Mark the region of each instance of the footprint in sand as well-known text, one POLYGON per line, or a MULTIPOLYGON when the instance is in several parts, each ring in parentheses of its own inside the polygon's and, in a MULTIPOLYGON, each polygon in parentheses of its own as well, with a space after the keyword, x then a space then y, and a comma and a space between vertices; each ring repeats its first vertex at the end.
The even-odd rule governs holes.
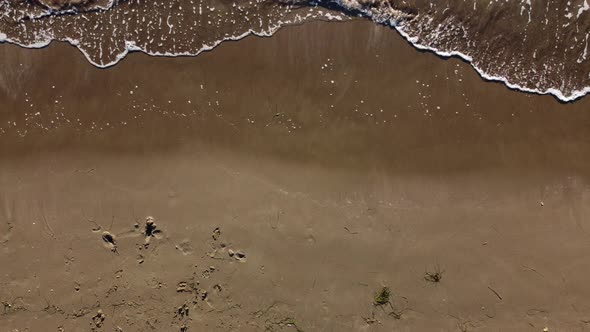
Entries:
POLYGON ((228 255, 238 261, 242 262, 246 262, 246 256, 245 252, 241 250, 235 251, 231 249, 228 250, 228 255))
POLYGON ((183 255, 187 255, 192 254, 193 249, 192 246, 188 240, 183 240, 180 244, 176 245, 175 248, 180 251, 183 255))
POLYGON ((184 318, 189 316, 189 311, 190 313, 189 307, 186 303, 176 309, 175 316, 181 319, 185 319, 184 318))
POLYGON ((217 270, 216 269, 214 266, 210 266, 209 268, 203 271, 201 275, 203 279, 208 279, 211 275, 213 273, 217 270))
POLYGON ((223 259, 223 256, 219 256, 218 254, 225 251, 226 245, 226 244, 222 242, 220 243, 218 242, 221 236, 221 229, 217 226, 213 231, 211 236, 214 241, 210 244, 211 246, 211 251, 210 251, 206 253, 210 258, 219 259, 223 259))
POLYGON ((10 240, 12 233, 13 225, 10 221, 6 221, 5 226, 6 224, 5 230, 4 227, 2 229, 0 239, 0 244, 2 244, 7 242, 10 240))
POLYGON ((219 242, 221 235, 221 229, 217 226, 212 233, 212 237, 215 242, 212 245, 213 249, 211 252, 207 253, 209 257, 219 259, 224 259, 215 255, 219 252, 225 252, 226 249, 229 257, 234 259, 240 262, 246 262, 246 253, 242 250, 235 250, 227 248, 227 244, 223 242, 219 242))

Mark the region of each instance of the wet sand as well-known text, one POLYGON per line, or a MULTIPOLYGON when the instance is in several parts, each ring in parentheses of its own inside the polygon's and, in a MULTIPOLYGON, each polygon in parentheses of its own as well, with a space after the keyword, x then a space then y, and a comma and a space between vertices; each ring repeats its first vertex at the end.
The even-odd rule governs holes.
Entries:
POLYGON ((509 90, 501 84, 482 81, 466 63, 417 51, 390 29, 362 21, 343 23, 313 23, 281 30, 271 38, 252 37, 228 43, 195 58, 154 58, 135 53, 110 70, 95 69, 72 47, 56 44, 41 50, 27 50, 9 45, 0 45, 0 241, 0 326, 2 331, 183 331, 305 331, 543 331, 585 331, 590 317, 587 252, 590 248, 589 202, 590 98, 565 105, 548 96, 535 96, 509 90), (374 306, 375 293, 385 286, 391 289, 391 305, 374 306), (160 233, 145 235, 145 220, 152 215, 160 233), (425 281, 425 272, 442 272, 441 282, 425 281), (105 242, 104 232, 114 235, 115 244, 105 242))

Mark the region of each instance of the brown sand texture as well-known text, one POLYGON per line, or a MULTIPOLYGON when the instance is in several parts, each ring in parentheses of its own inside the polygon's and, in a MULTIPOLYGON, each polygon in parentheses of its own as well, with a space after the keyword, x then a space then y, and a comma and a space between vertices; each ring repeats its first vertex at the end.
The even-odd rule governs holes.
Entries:
POLYGON ((134 53, 112 69, 94 69, 74 48, 57 43, 38 51, 0 44, 0 331, 461 331, 590 331, 590 259, 590 219, 590 98, 564 105, 553 98, 512 91, 501 84, 483 81, 466 63, 415 50, 390 29, 367 22, 355 21, 344 23, 314 23, 283 29, 271 38, 250 37, 190 58, 156 58, 134 53))

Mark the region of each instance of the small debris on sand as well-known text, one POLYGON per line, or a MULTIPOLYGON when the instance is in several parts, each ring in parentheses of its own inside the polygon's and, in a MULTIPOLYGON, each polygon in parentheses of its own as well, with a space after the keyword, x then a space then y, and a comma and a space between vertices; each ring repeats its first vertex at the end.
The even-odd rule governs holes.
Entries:
POLYGON ((117 248, 115 236, 109 232, 108 231, 104 231, 102 234, 102 238, 105 243, 110 250, 114 252, 117 252, 117 248))
POLYGON ((246 260, 246 254, 242 251, 240 250, 236 252, 235 251, 234 258, 237 260, 241 262, 245 262, 246 260))
POLYGON ((217 241, 221 235, 221 231, 219 227, 216 227, 213 231, 212 236, 213 240, 217 241))
POLYGON ((146 219, 145 223, 145 227, 143 233, 145 236, 145 240, 144 245, 146 248, 149 246, 150 240, 153 237, 157 237, 161 232, 161 230, 157 229, 157 225, 156 225, 153 217, 149 216, 146 219))
POLYGON ((376 306, 382 306, 386 304, 390 303, 390 299, 391 293, 390 289, 387 287, 382 287, 382 288, 376 295, 374 299, 373 304, 376 306))
POLYGON ((438 266, 436 267, 435 267, 434 271, 429 271, 425 272, 424 279, 429 282, 435 283, 439 283, 442 279, 444 272, 438 266))
POLYGON ((155 231, 157 227, 154 221, 154 218, 149 216, 146 219, 145 225, 145 229, 144 234, 147 236, 153 236, 155 231))
POLYGON ((106 318, 106 316, 103 312, 102 309, 98 309, 97 313, 92 318, 93 329, 96 328, 101 328, 106 318))

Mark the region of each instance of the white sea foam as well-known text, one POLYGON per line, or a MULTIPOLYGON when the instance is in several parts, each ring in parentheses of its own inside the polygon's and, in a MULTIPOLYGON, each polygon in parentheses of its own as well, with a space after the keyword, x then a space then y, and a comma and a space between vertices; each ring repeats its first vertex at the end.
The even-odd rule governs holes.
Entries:
POLYGON ((584 0, 584 2, 582 6, 580 6, 580 7, 577 14, 577 18, 578 18, 586 11, 590 9, 590 5, 588 4, 588 0, 584 0))
MULTIPOLYGON (((541 95, 551 95, 564 102, 574 101, 590 93, 590 85, 566 94, 561 89, 553 87, 541 90, 524 86, 514 82, 511 78, 492 74, 478 67, 470 55, 455 50, 451 51, 434 47, 430 45, 421 43, 417 37, 412 35, 404 29, 404 24, 398 19, 406 14, 400 11, 394 13, 395 18, 366 9, 353 0, 332 0, 344 8, 357 10, 378 23, 389 25, 393 28, 412 45, 418 49, 432 52, 442 57, 455 57, 460 58, 469 63, 484 80, 501 82, 511 89, 541 95)), ((150 51, 138 45, 133 41, 126 41, 124 50, 107 63, 99 63, 81 46, 79 40, 70 38, 60 39, 78 48, 89 62, 98 68, 106 68, 114 66, 131 52, 142 52, 151 56, 172 57, 195 56, 213 49, 223 42, 240 40, 250 35, 265 37, 271 36, 282 27, 286 25, 300 23, 314 15, 310 13, 303 16, 297 15, 295 19, 290 21, 278 21, 264 30, 250 29, 240 34, 227 36, 211 43, 202 45, 198 50, 186 52, 172 52, 150 51)), ((54 40, 54 36, 49 35, 39 36, 36 41, 26 44, 10 38, 5 33, 0 33, 0 42, 10 42, 28 48, 42 48, 47 46, 54 40)), ((320 16, 325 19, 335 21, 344 20, 343 16, 328 12, 320 12, 320 16)), ((578 16, 588 8, 587 0, 584 0, 583 6, 579 9, 578 16)), ((115 2, 111 0, 107 9, 113 6, 115 2)))
MULTIPOLYGON (((62 15, 74 15, 79 13, 78 9, 72 8, 57 10, 46 8, 48 9, 43 9, 40 13, 33 15, 28 15, 28 19, 32 19, 35 20, 40 19, 51 16, 62 15)), ((109 0, 104 6, 97 5, 89 9, 84 12, 105 11, 109 10, 117 4, 117 0, 109 0)))
MULTIPOLYGON (((356 0, 330 0, 344 8, 356 10, 378 23, 389 25, 393 28, 406 40, 417 49, 433 52, 439 56, 446 58, 453 57, 458 57, 469 63, 483 79, 490 81, 495 81, 504 83, 508 88, 519 91, 541 95, 551 95, 564 102, 572 102, 590 93, 590 86, 583 87, 582 89, 574 90, 565 95, 561 89, 553 87, 542 90, 523 86, 514 82, 508 77, 491 74, 480 68, 474 63, 474 59, 470 56, 459 51, 452 51, 441 49, 428 45, 420 43, 418 37, 412 35, 404 30, 404 25, 399 23, 401 18, 404 14, 403 12, 388 8, 386 13, 379 10, 369 9, 362 5, 356 0)), ((583 10, 586 10, 588 0, 584 0, 583 10)), ((529 10, 531 5, 529 0, 528 2, 529 10)))
MULTIPOLYGON (((210 51, 224 42, 229 41, 238 41, 248 36, 253 35, 260 37, 270 37, 276 33, 281 27, 302 22, 313 16, 312 12, 303 16, 297 15, 295 19, 290 21, 278 21, 264 30, 258 31, 251 28, 241 34, 228 36, 208 44, 203 44, 201 48, 193 52, 167 52, 149 51, 139 46, 133 41, 125 41, 125 49, 120 53, 116 55, 115 59, 110 62, 104 64, 96 62, 88 52, 82 46, 81 48, 79 39, 67 38, 60 40, 78 48, 87 60, 93 65, 99 68, 108 68, 116 65, 122 60, 131 52, 141 52, 151 56, 164 57, 175 57, 196 56, 204 52, 210 51)), ((17 45, 24 48, 29 48, 33 49, 46 47, 54 41, 54 37, 49 35, 39 36, 43 39, 30 43, 23 43, 13 39, 9 38, 4 34, 0 34, 0 40, 17 45)), ((331 20, 344 20, 339 16, 335 16, 328 13, 323 13, 321 17, 331 20)))
POLYGON ((585 87, 580 90, 575 90, 570 94, 566 95, 558 89, 554 88, 543 90, 528 88, 512 82, 509 78, 501 76, 492 75, 486 72, 475 65, 472 57, 463 53, 456 51, 447 51, 434 48, 430 46, 421 44, 417 42, 417 38, 411 36, 403 30, 401 26, 397 25, 392 22, 392 26, 411 44, 418 49, 433 52, 439 56, 447 58, 452 57, 458 57, 469 63, 484 80, 501 82, 511 89, 534 94, 545 95, 552 95, 560 100, 564 102, 572 102, 590 93, 590 87, 585 87))

